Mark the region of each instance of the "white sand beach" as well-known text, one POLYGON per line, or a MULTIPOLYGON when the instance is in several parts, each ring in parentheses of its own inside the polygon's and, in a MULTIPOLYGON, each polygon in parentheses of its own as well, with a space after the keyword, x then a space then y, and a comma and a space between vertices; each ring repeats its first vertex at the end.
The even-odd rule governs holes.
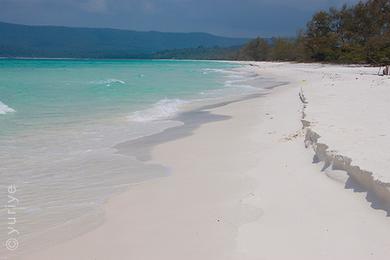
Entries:
POLYGON ((311 64, 269 63, 253 63, 247 68, 262 75, 290 83, 271 90, 269 94, 210 108, 203 112, 216 119, 191 129, 191 134, 174 136, 152 148, 150 163, 162 164, 171 170, 171 176, 151 180, 135 185, 125 192, 115 196, 105 204, 105 223, 90 232, 71 240, 47 249, 25 255, 21 259, 60 259, 209 260, 242 259, 246 260, 273 259, 390 259, 390 217, 388 217, 390 197, 390 154, 387 149, 390 145, 390 78, 377 76, 377 68, 311 64))

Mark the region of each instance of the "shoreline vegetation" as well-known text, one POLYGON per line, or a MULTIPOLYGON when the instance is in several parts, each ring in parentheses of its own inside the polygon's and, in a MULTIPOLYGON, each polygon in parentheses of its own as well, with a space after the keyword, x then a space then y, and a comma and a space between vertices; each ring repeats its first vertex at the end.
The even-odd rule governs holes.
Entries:
POLYGON ((275 38, 271 40, 271 44, 267 39, 258 38, 251 41, 239 51, 237 58, 241 60, 270 61, 326 62, 327 63, 356 64, 367 64, 383 66, 390 64, 390 2, 387 0, 370 0, 366 1, 362 1, 353 6, 344 5, 341 9, 334 8, 330 8, 329 11, 320 11, 316 13, 308 23, 305 31, 300 31, 295 38, 275 38))

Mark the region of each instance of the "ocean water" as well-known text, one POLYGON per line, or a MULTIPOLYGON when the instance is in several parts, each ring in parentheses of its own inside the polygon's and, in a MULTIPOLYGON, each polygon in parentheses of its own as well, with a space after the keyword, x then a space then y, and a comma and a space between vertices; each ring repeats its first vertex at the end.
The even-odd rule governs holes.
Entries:
MULTIPOLYGON (((21 252, 46 246, 80 234, 98 225, 102 220, 102 203, 111 195, 139 182, 169 175, 169 171, 161 165, 149 164, 117 153, 114 146, 119 143, 153 134, 182 123, 171 119, 182 109, 197 102, 216 101, 224 98, 250 94, 260 91, 247 82, 258 76, 234 63, 202 61, 74 60, 16 60, 0 59, 0 195, 4 206, 0 211, 0 239, 2 243, 11 238, 16 238, 19 244, 17 251, 21 252), (12 215, 17 223, 9 223, 9 209, 17 202, 16 213, 12 215), (15 200, 10 199, 8 188, 12 185, 16 187, 15 200), (10 228, 18 229, 18 234, 9 234, 10 228)), ((0 255, 11 252, 1 247, 0 255)))

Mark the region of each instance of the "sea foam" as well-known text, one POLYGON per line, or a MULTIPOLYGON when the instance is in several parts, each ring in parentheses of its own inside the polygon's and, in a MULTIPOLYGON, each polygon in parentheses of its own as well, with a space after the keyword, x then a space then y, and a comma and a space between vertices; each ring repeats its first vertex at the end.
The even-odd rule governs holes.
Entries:
POLYGON ((108 79, 95 81, 91 81, 90 83, 95 84, 100 84, 108 86, 111 86, 113 84, 119 84, 123 85, 127 83, 126 82, 122 80, 116 79, 111 78, 113 79, 108 79))
POLYGON ((145 110, 133 112, 128 118, 130 121, 139 122, 145 122, 159 120, 168 119, 172 117, 177 114, 181 106, 189 102, 179 99, 162 99, 151 107, 151 108, 145 110))
POLYGON ((0 114, 4 114, 14 112, 16 111, 12 108, 8 106, 0 101, 0 114))

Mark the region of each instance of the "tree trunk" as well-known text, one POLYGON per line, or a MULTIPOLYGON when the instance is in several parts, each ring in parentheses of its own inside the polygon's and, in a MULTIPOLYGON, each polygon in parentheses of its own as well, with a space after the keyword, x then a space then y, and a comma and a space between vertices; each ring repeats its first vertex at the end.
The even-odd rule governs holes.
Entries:
POLYGON ((383 75, 389 75, 390 73, 390 65, 386 65, 383 71, 383 75))

